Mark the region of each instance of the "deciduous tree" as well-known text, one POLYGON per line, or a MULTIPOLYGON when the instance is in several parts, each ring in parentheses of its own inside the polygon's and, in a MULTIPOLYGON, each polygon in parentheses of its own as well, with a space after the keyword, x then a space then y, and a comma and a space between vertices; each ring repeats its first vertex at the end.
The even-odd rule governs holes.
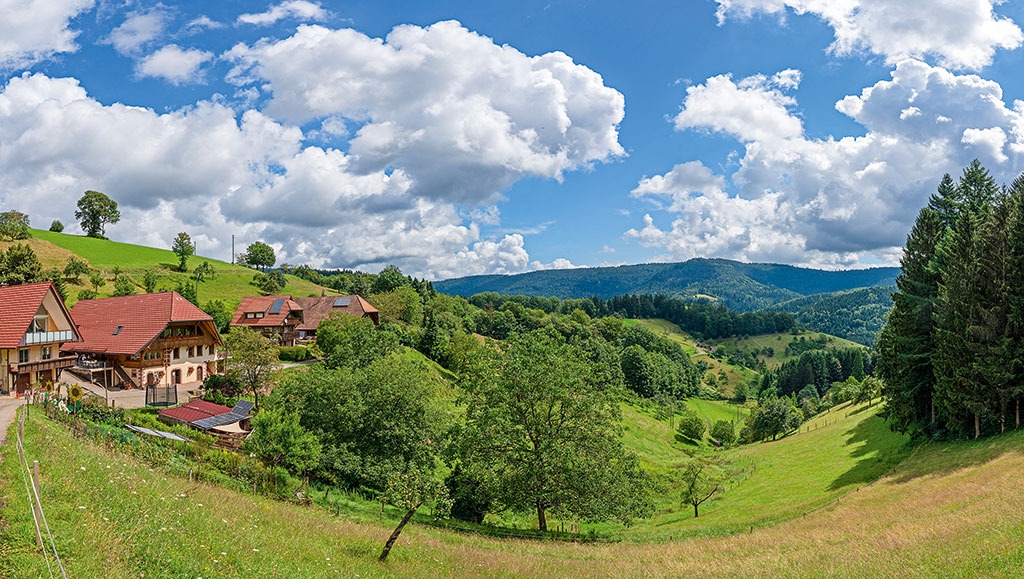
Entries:
POLYGON ((273 341, 249 328, 240 327, 232 329, 224 338, 225 344, 229 354, 226 364, 226 372, 234 378, 253 394, 255 407, 259 409, 259 395, 261 390, 269 385, 273 373, 279 366, 277 348, 273 341))
POLYGON ((114 224, 120 221, 120 215, 117 202, 101 192, 87 190, 78 201, 75 214, 87 236, 104 239, 105 227, 107 223, 114 224))
POLYGON ((179 232, 173 241, 171 249, 178 259, 178 270, 182 272, 187 271, 187 261, 194 253, 195 248, 192 240, 190 236, 187 232, 179 232))
POLYGON ((12 241, 27 239, 31 237, 28 215, 19 211, 14 210, 11 210, 0 213, 0 239, 4 239, 12 241))

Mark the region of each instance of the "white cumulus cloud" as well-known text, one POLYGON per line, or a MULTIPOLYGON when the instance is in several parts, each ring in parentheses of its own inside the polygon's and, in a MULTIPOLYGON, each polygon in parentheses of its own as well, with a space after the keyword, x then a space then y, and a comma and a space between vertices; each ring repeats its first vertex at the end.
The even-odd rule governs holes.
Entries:
POLYGON ((761 141, 799 137, 803 131, 802 122, 788 110, 797 102, 783 91, 797 88, 800 78, 799 71, 786 70, 770 78, 762 75, 756 75, 734 82, 730 75, 721 75, 710 78, 703 84, 689 87, 682 109, 675 118, 675 125, 678 130, 701 128, 729 134, 744 142, 761 141))
POLYGON ((273 24, 284 19, 296 19, 304 21, 322 21, 328 15, 319 3, 302 0, 290 0, 271 6, 263 13, 248 13, 240 15, 237 19, 237 23, 264 26, 273 24))
POLYGON ((94 0, 0 0, 0 69, 8 70, 27 67, 46 59, 57 53, 67 53, 77 50, 75 39, 78 33, 70 28, 70 19, 94 6, 94 0))
POLYGON ((121 24, 111 32, 108 41, 121 55, 131 55, 136 53, 149 43, 157 39, 162 35, 169 20, 170 16, 164 8, 158 7, 149 10, 130 13, 121 24))
POLYGON ((652 200, 671 215, 671 224, 661 225, 649 214, 641 228, 628 230, 626 237, 646 246, 664 249, 664 258, 680 259, 702 255, 836 267, 895 260, 914 218, 946 171, 955 175, 974 158, 979 158, 999 181, 1008 182, 1021 172, 1024 150, 1024 103, 1017 101, 1007 106, 1000 85, 975 75, 959 74, 914 59, 898 62, 891 77, 837 102, 836 108, 865 127, 863 136, 809 138, 801 131, 785 131, 780 139, 778 127, 796 127, 800 121, 791 111, 788 123, 780 116, 796 103, 766 109, 765 104, 779 100, 765 97, 764 76, 735 82, 725 77, 714 77, 687 92, 682 111, 691 111, 694 99, 701 113, 690 117, 679 129, 722 131, 733 136, 744 145, 735 172, 720 175, 696 161, 679 164, 668 173, 642 179, 632 195, 652 200), (742 126, 731 120, 738 115, 749 122, 742 126))
POLYGON ((174 84, 184 84, 198 80, 201 66, 213 58, 213 53, 197 49, 185 49, 173 44, 161 48, 140 60, 136 68, 137 74, 142 77, 153 77, 162 78, 174 84))
POLYGON ((441 22, 428 27, 398 26, 384 39, 372 38, 350 29, 334 30, 319 26, 301 26, 291 38, 234 47, 227 56, 236 63, 231 78, 240 85, 264 86, 273 96, 265 111, 275 118, 298 123, 327 117, 342 118, 358 127, 350 143, 353 171, 366 173, 399 166, 411 180, 415 194, 471 204, 494 202, 513 182, 528 175, 560 179, 564 173, 625 154, 618 140, 618 126, 624 115, 624 98, 619 92, 604 85, 601 76, 560 52, 531 56, 470 31, 457 22, 441 22))
POLYGON ((993 9, 1002 0, 716 0, 719 5, 717 13, 720 25, 729 17, 748 18, 758 14, 772 15, 784 18, 788 9, 797 14, 813 14, 828 24, 834 31, 835 39, 829 50, 838 55, 847 55, 861 51, 881 55, 890 65, 907 58, 935 58, 940 65, 954 69, 977 70, 990 64, 996 49, 1017 49, 1024 39, 1021 29, 1010 19, 997 15, 993 9))

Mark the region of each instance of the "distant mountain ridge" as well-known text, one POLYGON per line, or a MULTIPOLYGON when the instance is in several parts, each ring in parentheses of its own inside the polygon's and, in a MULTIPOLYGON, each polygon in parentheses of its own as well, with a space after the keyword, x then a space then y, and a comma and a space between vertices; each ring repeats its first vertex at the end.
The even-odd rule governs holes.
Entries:
POLYGON ((486 292, 566 298, 598 297, 607 298, 627 294, 661 294, 693 299, 705 296, 735 310, 748 311, 766 308, 803 297, 869 287, 894 285, 899 269, 892 267, 834 271, 819 270, 779 264, 746 263, 723 259, 696 258, 684 262, 672 263, 657 263, 608 267, 537 271, 521 274, 472 276, 434 282, 434 288, 444 293, 466 296, 486 292))
POLYGON ((892 304, 890 295, 900 270, 894 267, 831 271, 776 264, 746 263, 723 259, 696 258, 685 262, 537 271, 523 274, 471 276, 434 282, 434 288, 443 293, 468 297, 478 293, 493 292, 501 294, 555 297, 562 299, 596 297, 606 299, 625 294, 661 294, 693 300, 709 299, 740 312, 766 310, 792 313, 801 326, 828 333, 870 346, 892 304))

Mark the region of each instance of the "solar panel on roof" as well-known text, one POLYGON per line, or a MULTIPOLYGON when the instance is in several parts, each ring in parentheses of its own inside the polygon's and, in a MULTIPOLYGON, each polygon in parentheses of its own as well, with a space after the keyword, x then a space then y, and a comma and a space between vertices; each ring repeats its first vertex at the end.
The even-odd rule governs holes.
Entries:
POLYGON ((163 431, 150 429, 133 425, 126 425, 126 428, 136 432, 168 439, 187 442, 191 442, 191 440, 180 436, 176 434, 163 431))
POLYGON ((278 314, 281 312, 284 302, 284 298, 278 298, 274 300, 274 301, 269 311, 270 314, 278 314))
POLYGON ((250 413, 254 406, 254 403, 246 400, 239 400, 229 413, 243 418, 248 417, 250 413))
POLYGON ((234 423, 240 421, 239 417, 230 413, 209 417, 192 422, 193 425, 202 429, 207 430, 216 427, 234 423))
POLYGON ((340 297, 335 299, 333 307, 345 307, 349 306, 351 302, 351 298, 344 297, 344 298, 340 297))

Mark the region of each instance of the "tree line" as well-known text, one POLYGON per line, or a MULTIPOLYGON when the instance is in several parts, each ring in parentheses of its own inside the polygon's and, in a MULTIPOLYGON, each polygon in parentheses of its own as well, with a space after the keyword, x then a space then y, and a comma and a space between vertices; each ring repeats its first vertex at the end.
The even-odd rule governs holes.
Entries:
POLYGON ((1020 427, 1020 404, 1024 394, 1024 174, 1007 187, 1000 187, 976 159, 955 182, 948 174, 942 177, 936 192, 920 211, 906 243, 892 311, 878 338, 878 374, 884 379, 883 394, 886 400, 886 413, 894 429, 943 437, 977 436, 1004 430, 1008 423, 1020 427))

